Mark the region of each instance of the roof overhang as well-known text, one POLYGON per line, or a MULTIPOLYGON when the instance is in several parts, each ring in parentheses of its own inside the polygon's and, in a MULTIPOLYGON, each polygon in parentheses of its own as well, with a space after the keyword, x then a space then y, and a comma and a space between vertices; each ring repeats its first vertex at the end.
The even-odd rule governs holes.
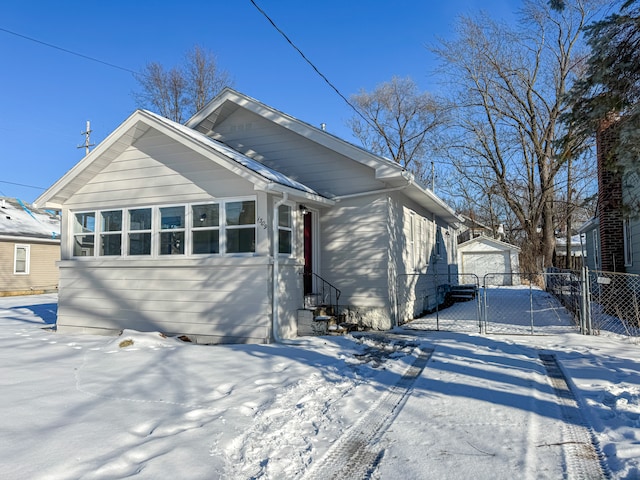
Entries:
POLYGON ((300 120, 228 87, 217 96, 185 123, 185 125, 205 135, 211 134, 217 125, 239 108, 252 112, 286 129, 353 160, 374 169, 376 179, 385 181, 397 178, 406 170, 396 162, 379 156, 323 130, 300 120))
POLYGON ((147 111, 137 110, 130 116, 100 144, 53 185, 37 198, 33 205, 60 208, 70 197, 113 160, 131 146, 150 129, 155 129, 255 185, 257 189, 266 189, 266 185, 284 183, 281 187, 296 191, 299 195, 322 198, 315 191, 272 170, 216 141, 186 127, 147 111))

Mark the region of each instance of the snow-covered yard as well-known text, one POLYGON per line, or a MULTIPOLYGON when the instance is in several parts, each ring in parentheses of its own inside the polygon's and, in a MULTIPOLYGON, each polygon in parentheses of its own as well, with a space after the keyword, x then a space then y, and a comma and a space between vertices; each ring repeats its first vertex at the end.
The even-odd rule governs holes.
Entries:
MULTIPOLYGON (((577 397, 579 412, 589 425, 605 458, 605 466, 615 479, 640 479, 640 345, 619 336, 586 337, 568 330, 550 335, 479 335, 473 332, 434 332, 422 330, 420 319, 387 335, 303 338, 298 344, 199 346, 151 333, 125 331, 120 338, 58 334, 50 329, 55 321, 56 295, 0 298, 0 354, 1 380, 0 479, 112 479, 129 477, 151 479, 276 479, 317 478, 351 468, 349 463, 364 462, 369 479, 457 479, 570 478, 577 472, 574 429, 581 426, 552 386, 539 354, 553 354, 577 397)), ((555 316, 549 324, 557 327, 557 309, 548 309, 555 316)))

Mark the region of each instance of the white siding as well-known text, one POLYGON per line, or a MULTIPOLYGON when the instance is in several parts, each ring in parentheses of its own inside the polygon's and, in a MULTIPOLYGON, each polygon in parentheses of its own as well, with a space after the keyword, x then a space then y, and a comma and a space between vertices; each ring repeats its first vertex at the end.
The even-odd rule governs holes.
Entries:
POLYGON ((388 325, 390 317, 389 308, 390 296, 388 280, 389 239, 388 228, 388 203, 384 196, 368 196, 342 201, 321 215, 321 270, 319 274, 341 290, 340 306, 349 306, 363 323, 380 321, 380 315, 388 325))
POLYGON ((271 268, 267 259, 245 259, 171 262, 167 261, 129 261, 126 265, 114 266, 106 261, 82 262, 69 261, 61 263, 60 300, 58 315, 58 328, 62 331, 118 331, 126 328, 143 331, 157 331, 173 335, 182 334, 205 338, 208 343, 246 342, 259 343, 268 341, 270 334, 269 276, 271 268))
POLYGON ((145 205, 170 202, 174 203, 187 202, 212 198, 207 192, 214 192, 218 197, 256 194, 251 183, 242 179, 220 166, 170 139, 154 130, 149 130, 140 139, 99 172, 68 201, 65 206, 72 209, 119 206, 145 205))
POLYGON ((322 194, 340 195, 384 188, 386 184, 374 178, 374 170, 344 157, 253 113, 239 109, 222 123, 216 127, 217 131, 215 138, 223 141, 236 149, 295 180, 298 180, 322 194))

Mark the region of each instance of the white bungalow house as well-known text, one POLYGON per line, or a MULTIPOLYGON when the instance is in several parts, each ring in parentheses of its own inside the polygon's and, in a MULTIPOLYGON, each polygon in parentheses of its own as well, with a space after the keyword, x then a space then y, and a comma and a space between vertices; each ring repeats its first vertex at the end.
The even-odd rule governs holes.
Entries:
POLYGON ((114 333, 126 328, 185 336, 199 343, 269 342, 296 336, 298 315, 308 299, 340 291, 338 308, 346 320, 369 328, 388 329, 397 323, 397 288, 405 288, 406 274, 438 270, 444 278, 456 270, 455 236, 458 219, 452 209, 397 164, 366 151, 233 90, 227 88, 183 126, 147 111, 137 110, 110 135, 36 200, 36 204, 63 210, 58 331, 114 333))

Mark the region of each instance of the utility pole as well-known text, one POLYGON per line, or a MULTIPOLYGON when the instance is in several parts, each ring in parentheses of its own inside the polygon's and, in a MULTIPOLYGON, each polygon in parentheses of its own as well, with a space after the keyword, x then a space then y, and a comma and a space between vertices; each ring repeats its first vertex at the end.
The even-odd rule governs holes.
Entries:
POLYGON ((88 155, 90 151, 90 147, 96 146, 94 145, 96 144, 91 144, 90 141, 91 128, 90 127, 90 122, 91 121, 87 120, 86 125, 86 131, 80 134, 85 136, 85 141, 84 145, 81 145, 76 148, 85 148, 85 155, 88 155))

